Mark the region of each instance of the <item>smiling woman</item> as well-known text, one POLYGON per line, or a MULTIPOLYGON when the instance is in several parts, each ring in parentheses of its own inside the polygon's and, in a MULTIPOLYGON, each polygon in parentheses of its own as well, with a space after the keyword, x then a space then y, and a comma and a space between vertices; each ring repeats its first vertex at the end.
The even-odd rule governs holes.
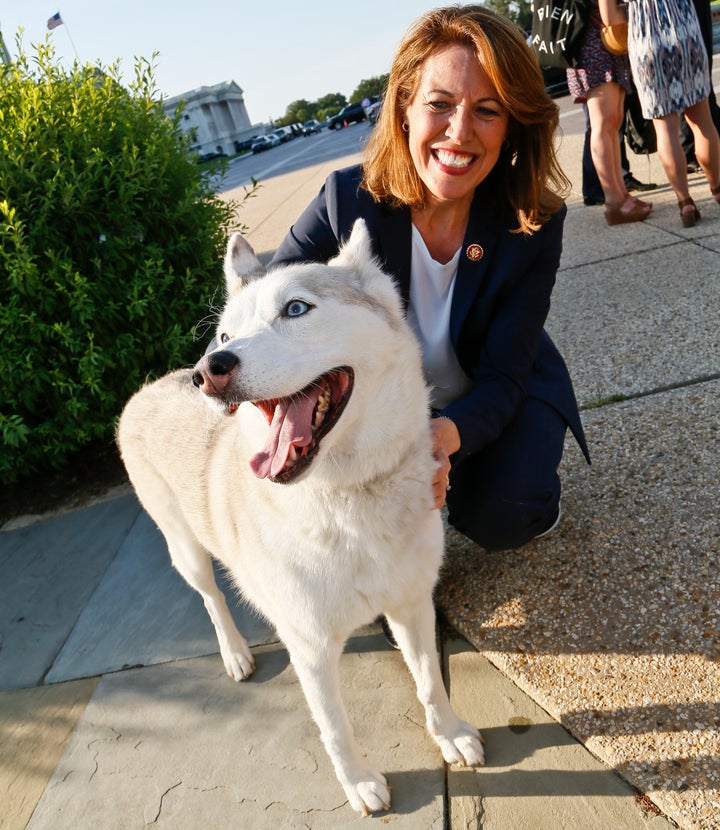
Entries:
POLYGON ((431 388, 433 449, 437 464, 433 485, 434 506, 448 505, 450 523, 487 549, 515 548, 550 530, 559 519, 560 481, 557 473, 568 425, 587 454, 573 388, 565 364, 544 329, 560 257, 565 209, 562 197, 569 184, 557 162, 553 143, 559 109, 546 92, 539 67, 518 26, 481 5, 438 8, 420 17, 403 38, 394 59, 380 116, 366 148, 363 164, 333 173, 277 250, 272 264, 332 259, 357 218, 364 218, 371 235, 374 256, 395 279, 422 350, 426 381, 431 388))

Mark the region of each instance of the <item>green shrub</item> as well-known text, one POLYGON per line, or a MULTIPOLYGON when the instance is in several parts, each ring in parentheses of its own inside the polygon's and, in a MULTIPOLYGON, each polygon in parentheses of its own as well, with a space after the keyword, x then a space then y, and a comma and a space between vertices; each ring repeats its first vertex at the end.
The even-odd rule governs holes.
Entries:
POLYGON ((155 89, 152 64, 138 59, 133 82, 127 90, 119 83, 119 63, 107 69, 76 64, 71 71, 59 68, 50 43, 40 45, 31 66, 17 38, 20 55, 14 65, 0 69, 0 373, 3 382, 0 400, 0 480, 8 484, 33 471, 62 464, 73 452, 93 441, 111 436, 115 420, 126 400, 146 379, 195 361, 204 349, 193 335, 194 324, 206 314, 221 277, 222 252, 238 204, 219 199, 192 156, 178 126, 180 112, 171 120, 164 114, 155 89))

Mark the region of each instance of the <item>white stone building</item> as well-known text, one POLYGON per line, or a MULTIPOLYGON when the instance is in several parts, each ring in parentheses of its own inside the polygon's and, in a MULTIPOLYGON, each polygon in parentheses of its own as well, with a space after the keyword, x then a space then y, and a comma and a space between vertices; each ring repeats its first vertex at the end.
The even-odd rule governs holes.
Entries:
POLYGON ((185 134, 192 133, 193 139, 192 149, 201 154, 220 152, 230 155, 238 151, 241 142, 245 142, 259 133, 265 132, 265 125, 261 124, 252 125, 246 111, 242 89, 233 81, 216 84, 212 86, 205 86, 163 101, 163 108, 169 115, 173 114, 179 102, 184 101, 185 106, 180 125, 185 134))

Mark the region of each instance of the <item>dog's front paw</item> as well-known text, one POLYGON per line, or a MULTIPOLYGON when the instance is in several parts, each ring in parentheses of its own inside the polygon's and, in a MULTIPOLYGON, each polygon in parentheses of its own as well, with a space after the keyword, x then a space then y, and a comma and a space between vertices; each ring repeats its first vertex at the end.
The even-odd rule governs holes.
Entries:
POLYGON ((237 682, 244 680, 250 677, 255 670, 255 662, 250 650, 244 638, 238 634, 231 642, 221 643, 220 647, 222 659, 227 673, 231 678, 237 682))
POLYGON ((351 807, 365 817, 374 812, 389 809, 391 800, 390 789, 384 776, 380 773, 371 769, 365 769, 355 782, 344 784, 344 789, 351 807))
POLYGON ((485 760, 482 739, 478 730, 470 724, 459 719, 455 728, 450 732, 444 734, 440 733, 433 736, 441 750, 445 761, 450 764, 454 763, 464 766, 478 766, 483 765, 485 760))

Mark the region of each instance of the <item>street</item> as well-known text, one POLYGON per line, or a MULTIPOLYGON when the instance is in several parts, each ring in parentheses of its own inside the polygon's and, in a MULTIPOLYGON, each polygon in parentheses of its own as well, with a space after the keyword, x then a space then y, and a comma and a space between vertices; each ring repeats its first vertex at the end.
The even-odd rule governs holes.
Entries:
POLYGON ((361 150, 372 128, 371 124, 366 121, 337 131, 324 130, 318 134, 307 137, 299 137, 279 146, 255 155, 249 154, 231 161, 228 171, 218 190, 223 192, 251 184, 251 177, 260 182, 329 160, 354 154, 361 150))

